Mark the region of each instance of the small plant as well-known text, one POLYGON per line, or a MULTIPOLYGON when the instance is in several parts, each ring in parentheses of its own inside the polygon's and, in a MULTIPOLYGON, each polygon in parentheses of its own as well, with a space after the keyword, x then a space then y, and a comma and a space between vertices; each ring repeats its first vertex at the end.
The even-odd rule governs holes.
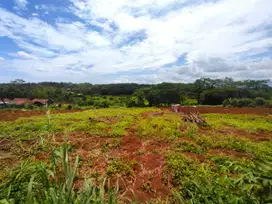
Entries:
POLYGON ((141 187, 142 190, 149 193, 154 193, 155 192, 151 184, 151 182, 146 182, 148 183, 144 183, 141 187))
POLYGON ((133 175, 134 172, 133 171, 132 166, 135 165, 135 162, 128 163, 121 160, 117 158, 115 158, 110 160, 108 166, 106 170, 107 170, 107 174, 111 176, 117 174, 125 176, 126 175, 133 175))
POLYGON ((89 180, 85 180, 83 188, 79 191, 75 191, 73 186, 75 181, 77 168, 79 160, 77 156, 73 165, 70 164, 68 150, 69 146, 66 142, 61 148, 56 151, 53 157, 52 169, 48 166, 42 163, 34 164, 36 163, 26 163, 11 173, 5 184, 0 186, 1 197, 7 199, 0 200, 0 203, 4 203, 8 204, 15 203, 27 203, 62 204, 64 203, 69 204, 78 204, 109 203, 113 204, 117 202, 117 194, 118 188, 112 191, 109 186, 106 192, 104 188, 106 180, 104 182, 100 187, 95 185, 89 180), (61 160, 61 166, 59 166, 59 162, 55 162, 59 159, 61 160), (63 174, 63 178, 59 176, 63 174))
POLYGON ((256 163, 256 168, 254 169, 247 169, 247 172, 242 175, 239 179, 237 179, 235 183, 238 187, 243 189, 246 195, 252 199, 257 199, 258 203, 271 203, 272 201, 272 161, 267 160, 269 161, 260 161, 256 163))
POLYGON ((105 153, 109 151, 109 149, 115 149, 119 148, 121 143, 120 139, 114 139, 113 141, 104 143, 102 146, 102 152, 105 153))
POLYGON ((137 154, 139 156, 144 155, 144 151, 140 151, 140 150, 136 152, 136 156, 137 154))
POLYGON ((202 150, 200 149, 201 148, 191 143, 186 142, 182 142, 180 143, 176 146, 176 150, 185 152, 189 152, 198 154, 202 154, 202 150))

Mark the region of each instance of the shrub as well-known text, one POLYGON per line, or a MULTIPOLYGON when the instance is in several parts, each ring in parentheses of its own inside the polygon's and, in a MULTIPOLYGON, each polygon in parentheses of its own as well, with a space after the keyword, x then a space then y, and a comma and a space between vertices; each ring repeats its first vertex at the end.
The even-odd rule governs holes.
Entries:
POLYGON ((267 102, 264 98, 258 97, 255 99, 256 106, 264 106, 267 102))
POLYGON ((244 99, 238 99, 237 104, 238 107, 249 107, 249 103, 250 104, 254 103, 254 101, 250 99, 246 98, 242 98, 244 99))
POLYGON ((253 100, 248 98, 243 98, 239 99, 237 98, 233 98, 225 99, 222 104, 223 104, 224 107, 230 106, 231 107, 272 107, 272 103, 271 102, 260 97, 257 97, 257 98, 253 100))
POLYGON ((192 99, 185 97, 184 102, 183 100, 182 105, 187 106, 193 105, 197 105, 198 103, 197 99, 192 99))

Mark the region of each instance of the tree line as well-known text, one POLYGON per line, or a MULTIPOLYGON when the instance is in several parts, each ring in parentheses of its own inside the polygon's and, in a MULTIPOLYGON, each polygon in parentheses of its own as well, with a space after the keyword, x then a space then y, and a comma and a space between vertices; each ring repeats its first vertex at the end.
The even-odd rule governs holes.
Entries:
POLYGON ((122 83, 118 84, 100 84, 100 85, 88 83, 65 83, 51 82, 29 83, 21 79, 14 80, 9 83, 0 83, 0 98, 37 98, 50 99, 54 101, 64 101, 73 103, 81 106, 87 105, 91 106, 97 104, 98 107, 103 107, 114 106, 115 103, 121 106, 133 107, 156 106, 168 106, 174 103, 185 105, 215 105, 236 106, 240 107, 247 106, 261 106, 270 105, 272 98, 272 88, 269 84, 269 80, 253 80, 235 81, 231 78, 219 79, 201 78, 192 83, 163 83, 151 85, 151 84, 122 83))

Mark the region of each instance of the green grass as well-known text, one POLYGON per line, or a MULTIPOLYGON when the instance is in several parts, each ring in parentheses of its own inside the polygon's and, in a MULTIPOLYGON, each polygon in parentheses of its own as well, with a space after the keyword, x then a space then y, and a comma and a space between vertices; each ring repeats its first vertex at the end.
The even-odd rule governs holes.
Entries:
POLYGON ((107 169, 106 170, 108 175, 111 176, 118 174, 119 175, 125 176, 129 175, 133 175, 134 173, 133 168, 132 170, 133 165, 137 164, 134 162, 136 161, 127 162, 120 160, 122 159, 116 158, 112 158, 108 163, 107 169))
POLYGON ((204 116, 206 119, 209 125, 216 129, 225 128, 223 127, 229 126, 240 130, 244 130, 250 132, 267 131, 271 131, 272 129, 272 117, 270 116, 247 115, 242 115, 222 114, 205 114, 204 116))
POLYGON ((149 138, 154 137, 160 139, 169 140, 173 140, 181 136, 181 133, 179 129, 180 126, 182 121, 179 115, 175 115, 166 113, 167 114, 165 114, 161 116, 151 116, 145 119, 140 119, 137 124, 137 133, 140 137, 145 138, 149 138))
POLYGON ((15 121, 9 122, 0 122, 0 138, 6 138, 10 137, 19 139, 30 138, 34 137, 38 135, 42 135, 47 134, 49 130, 54 133, 63 132, 67 130, 71 132, 84 132, 89 133, 93 135, 100 136, 109 136, 120 137, 126 135, 126 128, 133 124, 134 118, 144 112, 149 111, 154 111, 157 109, 151 108, 138 108, 134 109, 121 108, 117 109, 99 109, 89 110, 82 112, 71 113, 61 114, 50 114, 50 124, 48 124, 48 119, 43 116, 37 116, 29 118, 20 118, 15 121), (107 122, 93 122, 88 119, 91 118, 104 118, 117 118, 117 121, 115 123, 107 122), (108 128, 112 128, 110 132, 107 131, 108 128))

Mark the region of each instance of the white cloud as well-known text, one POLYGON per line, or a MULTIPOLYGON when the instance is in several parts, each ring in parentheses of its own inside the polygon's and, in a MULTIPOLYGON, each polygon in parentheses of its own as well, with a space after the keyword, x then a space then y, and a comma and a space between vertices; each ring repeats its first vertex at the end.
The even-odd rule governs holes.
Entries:
POLYGON ((0 64, 2 64, 3 63, 5 59, 2 57, 0 57, 0 64))
MULTIPOLYGON (((0 36, 6 36, 14 41, 26 55, 11 60, 4 65, 37 77, 47 77, 58 76, 70 80, 84 81, 90 77, 119 73, 120 77, 116 79, 108 78, 113 81, 139 81, 143 82, 178 81, 191 81, 202 76, 219 77, 231 76, 237 78, 254 78, 253 72, 257 78, 272 78, 270 62, 272 55, 271 51, 272 45, 271 29, 272 25, 272 11, 269 6, 271 0, 220 0, 216 1, 210 0, 191 1, 187 0, 103 0, 70 0, 72 6, 63 10, 72 12, 84 21, 79 22, 75 21, 58 21, 53 24, 47 23, 37 18, 26 19, 0 8, 0 36), (128 74, 131 70, 137 70, 143 74, 128 74), (175 64, 183 55, 183 65, 175 64), (174 64, 165 70, 164 65, 174 64), (249 60, 257 55, 259 59, 249 60), (143 73, 149 70, 152 74, 143 73), (267 58, 262 57, 263 53, 267 58)), ((51 11, 57 11, 57 6, 35 5, 36 10, 51 11)), ((102 82, 98 77, 95 82, 102 82)))
POLYGON ((17 51, 17 54, 19 57, 27 59, 32 58, 32 56, 27 53, 23 51, 19 51, 18 53, 17 51))
POLYGON ((32 13, 31 15, 35 17, 39 16, 39 14, 37 13, 32 13))
POLYGON ((14 5, 15 3, 14 9, 19 10, 19 9, 24 10, 28 9, 27 8, 28 1, 26 0, 14 0, 14 5))

